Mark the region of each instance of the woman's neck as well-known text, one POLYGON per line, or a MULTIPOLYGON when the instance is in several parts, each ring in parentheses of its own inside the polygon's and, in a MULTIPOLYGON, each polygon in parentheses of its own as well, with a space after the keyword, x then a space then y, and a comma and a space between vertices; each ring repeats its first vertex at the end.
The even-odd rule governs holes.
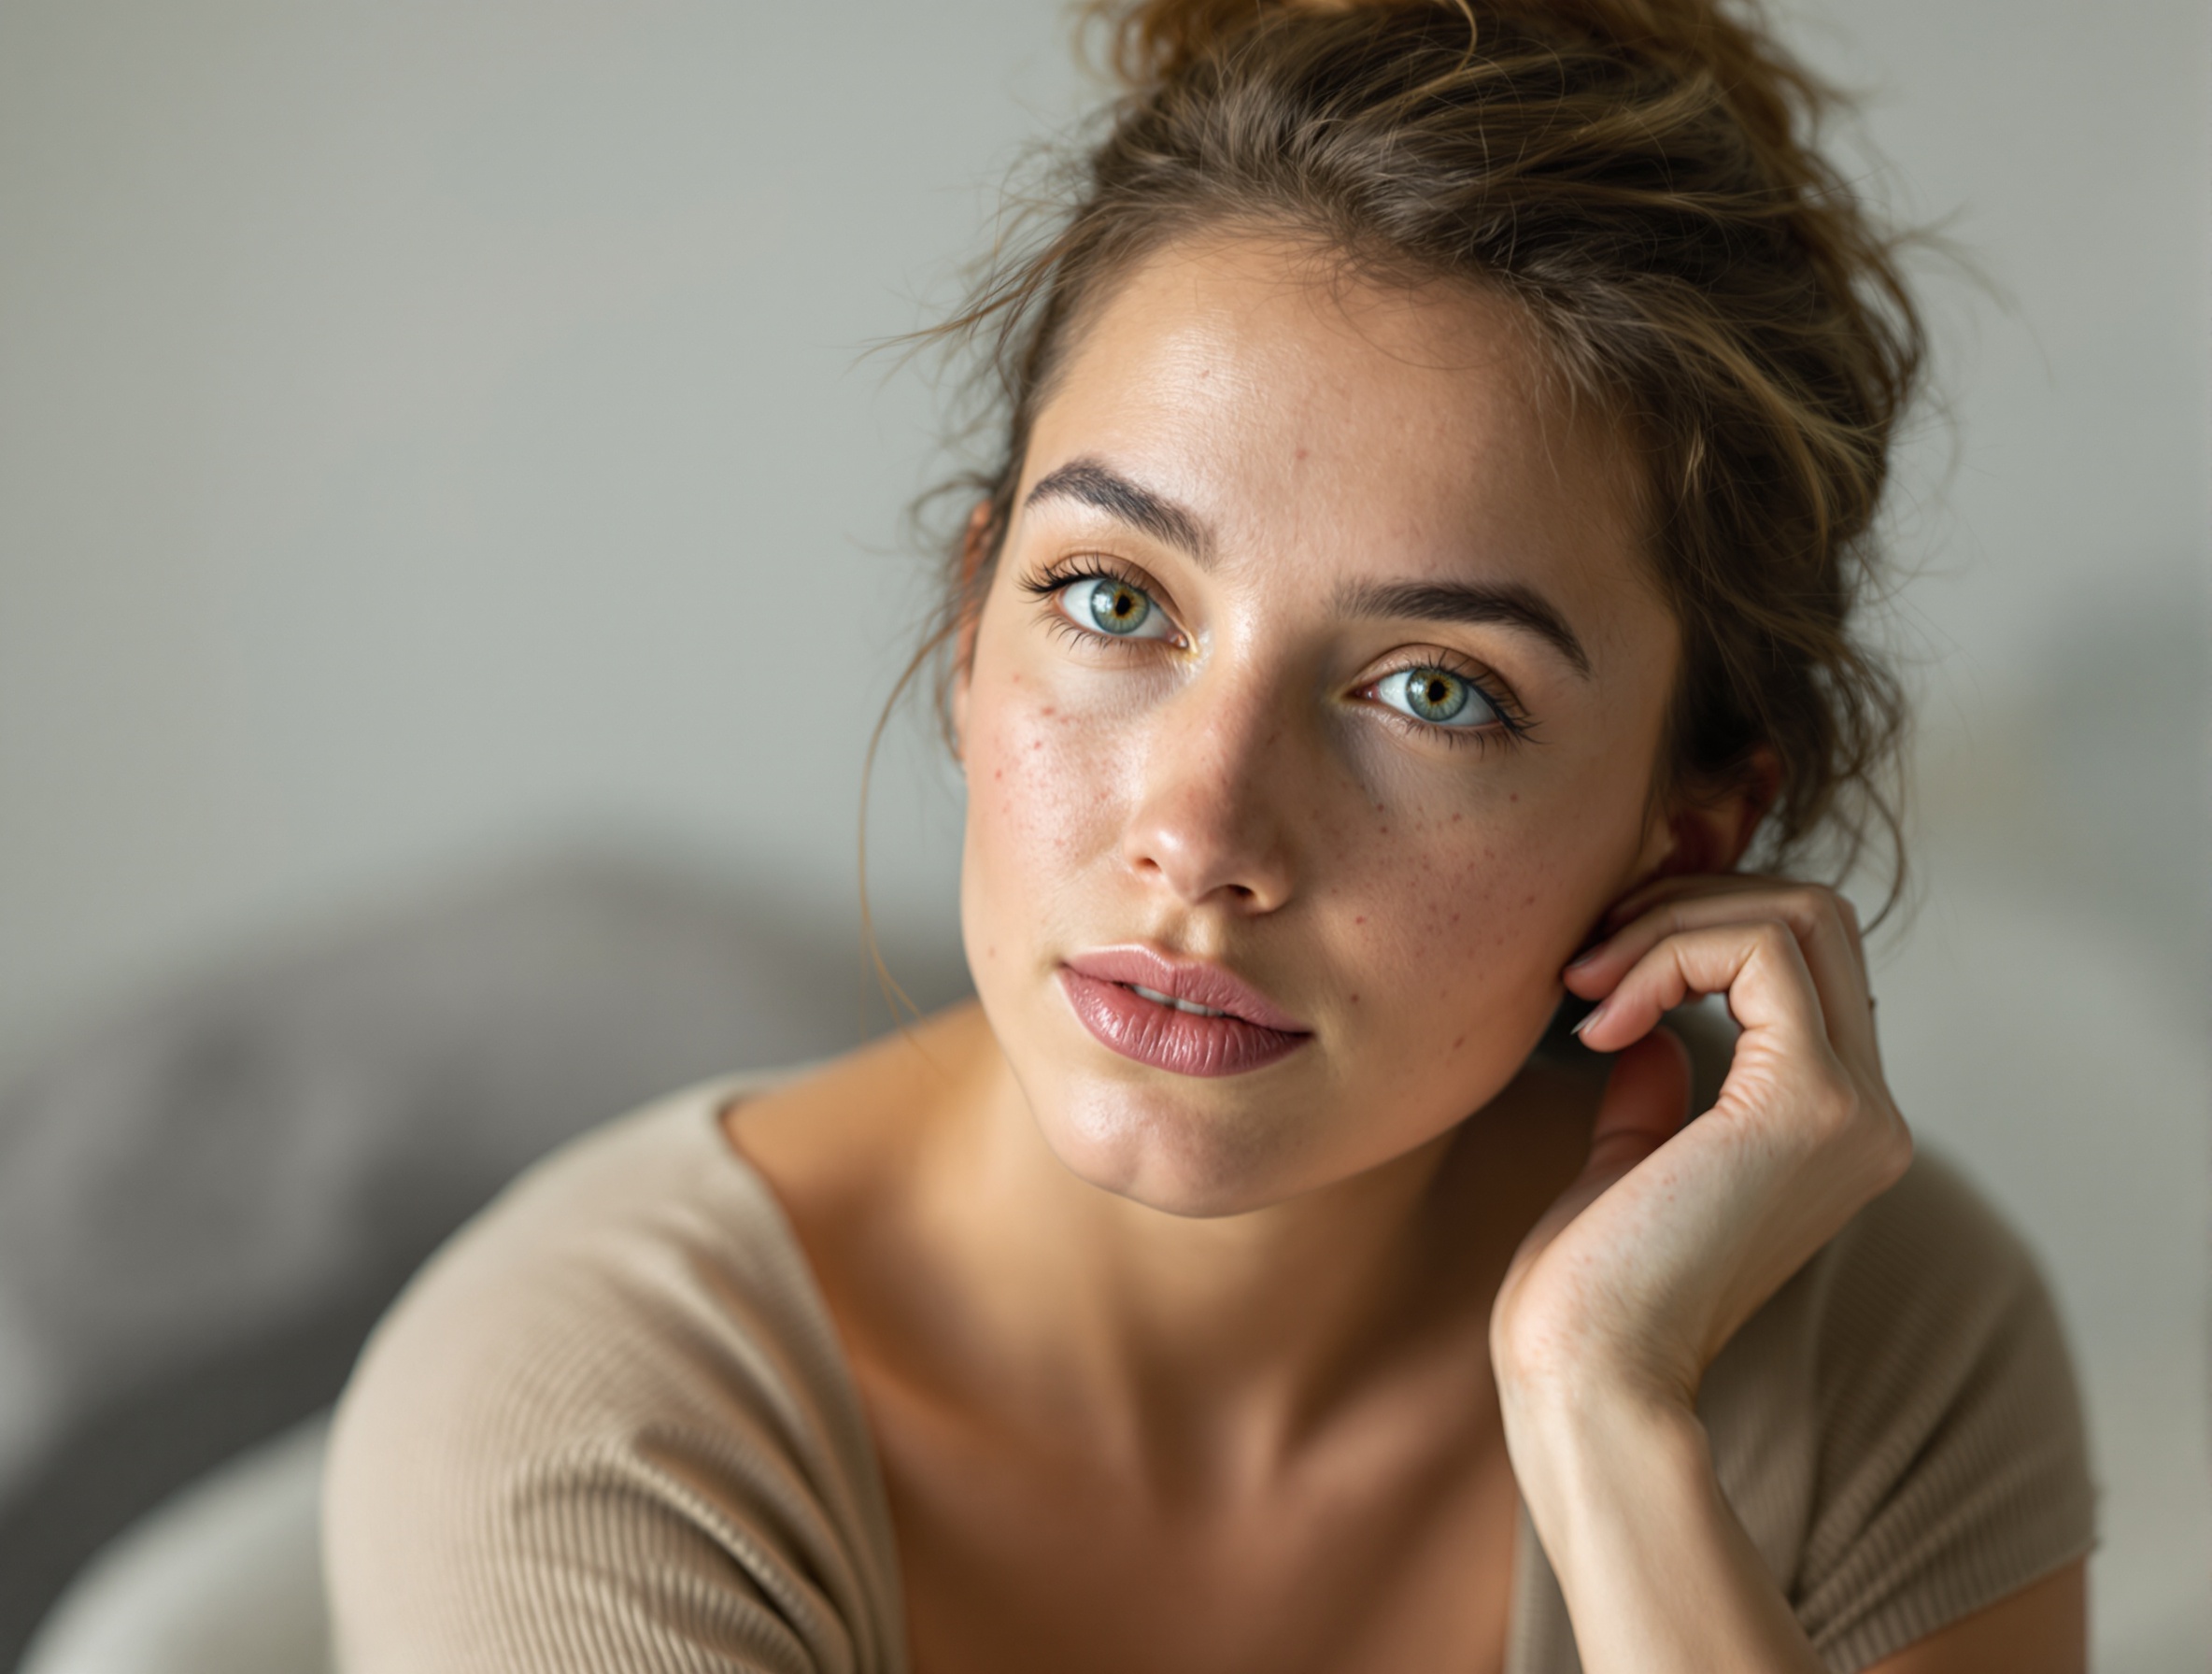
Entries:
POLYGON ((1203 1220, 1159 1212, 1082 1181, 1052 1153, 978 1009, 935 1026, 923 1048, 947 1071, 919 1126, 907 1200, 912 1227, 959 1304, 965 1369, 1008 1402, 1182 1479, 1199 1463, 1240 1475, 1271 1472, 1308 1438, 1382 1392, 1441 1383, 1489 1404, 1486 1314, 1519 1237, 1580 1166, 1593 1098, 1584 1077, 1533 1069, 1468 1122, 1382 1166, 1261 1210, 1203 1220))

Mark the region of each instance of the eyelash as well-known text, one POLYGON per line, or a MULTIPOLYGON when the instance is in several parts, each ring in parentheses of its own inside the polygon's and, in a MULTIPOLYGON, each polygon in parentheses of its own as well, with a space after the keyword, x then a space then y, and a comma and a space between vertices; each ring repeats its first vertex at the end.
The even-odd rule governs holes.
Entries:
POLYGON ((1047 628, 1067 635, 1072 644, 1109 645, 1126 650, 1141 645, 1176 649, 1185 644, 1179 632, 1175 640, 1119 638, 1085 628, 1051 603, 1055 596, 1074 584, 1090 579, 1120 583, 1141 592, 1159 609, 1157 585, 1134 569, 1097 556, 1085 556, 1058 559, 1035 576, 1022 580, 1020 587, 1043 603, 1047 628))
MULTIPOLYGON (((1496 727, 1452 728, 1425 722, 1377 701, 1371 705, 1388 720, 1418 738, 1441 737, 1451 747, 1512 747, 1526 742, 1534 727, 1510 690, 1489 670, 1478 668, 1457 654, 1438 647, 1426 655, 1408 658, 1376 674, 1358 689, 1365 692, 1393 675, 1415 669, 1436 668, 1466 681, 1497 716, 1496 727)), ((1098 556, 1062 558, 1018 585, 1045 605, 1046 626, 1075 643, 1129 649, 1141 645, 1175 648, 1185 643, 1180 639, 1128 641, 1084 628, 1049 602, 1072 584, 1092 579, 1116 582, 1139 589, 1157 603, 1156 585, 1132 568, 1098 556)))
POLYGON ((1418 738, 1441 737, 1451 747, 1513 747, 1527 742, 1534 726, 1512 693, 1491 671, 1472 663, 1458 654, 1438 647, 1403 659, 1374 675, 1358 689, 1364 693, 1393 675, 1419 669, 1438 669, 1466 682, 1496 716, 1496 726, 1447 727, 1421 720, 1377 700, 1374 705, 1388 721, 1397 724, 1418 738))

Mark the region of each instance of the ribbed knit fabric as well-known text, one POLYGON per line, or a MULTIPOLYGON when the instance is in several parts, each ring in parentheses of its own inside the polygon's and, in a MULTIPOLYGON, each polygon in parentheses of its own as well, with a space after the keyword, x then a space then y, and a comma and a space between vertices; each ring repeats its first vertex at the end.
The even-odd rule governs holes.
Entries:
MULTIPOLYGON (((903 1617, 893 1528, 858 1394, 806 1260, 768 1186, 724 1140, 716 1113, 760 1079, 746 1076, 688 1090, 577 1141, 524 1176, 432 1260, 373 1337, 337 1413, 325 1486, 325 1560, 341 1674, 904 1674, 903 1617)), ((1709 1369, 1700 1401, 1719 1480, 1830 1670, 1857 1670, 2079 1556, 2091 1547, 2093 1500, 2074 1382, 2054 1311, 2026 1250, 1954 1171, 1923 1153, 1898 1185, 1872 1204, 1753 1317, 1709 1369)), ((1506 1674, 1580 1674, 1571 1628, 1557 1585, 1524 1513, 1513 1585, 1506 1674)))

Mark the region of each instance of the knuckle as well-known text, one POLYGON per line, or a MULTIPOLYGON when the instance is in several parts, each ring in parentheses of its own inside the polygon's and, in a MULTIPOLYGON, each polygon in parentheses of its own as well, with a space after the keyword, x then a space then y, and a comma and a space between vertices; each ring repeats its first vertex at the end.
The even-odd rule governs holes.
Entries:
POLYGON ((1784 896, 1785 911, 1794 923, 1800 925, 1809 933, 1816 933, 1825 926, 1840 924, 1839 898, 1823 887, 1813 885, 1798 885, 1784 896))
POLYGON ((1796 933, 1789 924, 1773 920, 1761 920, 1753 928, 1753 943, 1757 950, 1769 956, 1780 955, 1794 950, 1796 946, 1796 933))
POLYGON ((1824 1078, 1825 1083, 1814 1101, 1815 1120, 1823 1136, 1832 1141, 1842 1141, 1851 1136, 1860 1124, 1862 1102, 1856 1090, 1845 1076, 1837 1075, 1824 1078))
POLYGON ((1884 1102, 1877 1141, 1877 1158, 1882 1170, 1883 1186, 1894 1184, 1909 1166, 1916 1152, 1915 1141, 1909 1127, 1900 1113, 1884 1102))
POLYGON ((1823 1133, 1849 1156, 1855 1156, 1879 1192, 1895 1184, 1911 1163, 1915 1148, 1908 1126, 1888 1099, 1865 1093, 1847 1073, 1833 1077, 1818 1101, 1819 1118, 1823 1133))

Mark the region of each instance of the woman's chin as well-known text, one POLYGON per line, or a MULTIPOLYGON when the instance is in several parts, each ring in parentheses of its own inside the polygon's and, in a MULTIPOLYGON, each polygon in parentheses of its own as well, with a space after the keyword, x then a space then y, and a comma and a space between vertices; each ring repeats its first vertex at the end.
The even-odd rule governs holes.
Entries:
POLYGON ((1189 1218, 1216 1218, 1260 1210, 1324 1184, 1313 1133, 1279 1101, 1176 1097, 1174 1091, 1094 1085, 1066 1090, 1050 1110, 1033 1111, 1047 1144, 1063 1166, 1086 1184, 1161 1213, 1189 1218))

